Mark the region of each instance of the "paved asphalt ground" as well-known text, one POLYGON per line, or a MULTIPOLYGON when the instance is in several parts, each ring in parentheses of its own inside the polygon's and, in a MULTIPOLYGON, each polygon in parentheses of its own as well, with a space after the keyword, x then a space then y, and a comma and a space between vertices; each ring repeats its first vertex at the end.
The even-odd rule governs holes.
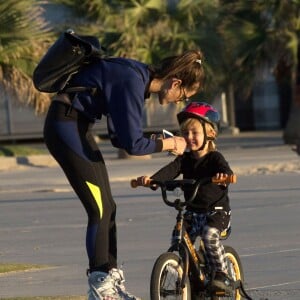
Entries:
MULTIPOLYGON (((0 262, 10 262, 17 261, 42 263, 46 261, 56 266, 44 271, 0 275, 0 297, 47 295, 84 295, 86 278, 82 271, 86 265, 85 249, 79 240, 84 237, 85 218, 78 200, 73 202, 74 196, 70 188, 56 164, 49 155, 15 158, 0 158, 0 262), (41 212, 45 219, 36 216, 36 212, 41 212), (56 213, 59 221, 53 218, 56 213), (67 211, 68 207, 72 207, 72 211, 67 211)), ((144 240, 143 236, 150 236, 156 230, 169 232, 174 217, 165 214, 165 208, 162 204, 153 214, 151 210, 152 206, 147 209, 150 196, 143 189, 128 192, 128 182, 132 177, 144 174, 150 174, 171 159, 165 153, 142 159, 118 159, 118 152, 106 141, 101 141, 99 145, 105 157, 114 193, 119 202, 118 206, 123 213, 118 220, 120 241, 119 246, 124 262, 129 289, 146 299, 148 294, 146 280, 148 274, 143 274, 143 270, 150 270, 154 259, 166 245, 165 238, 156 232, 158 239, 155 245, 150 241, 144 240), (132 204, 141 221, 132 212, 132 204), (140 245, 139 251, 136 250, 136 242, 140 245)), ((283 144, 281 131, 270 132, 249 132, 234 136, 227 134, 221 134, 218 140, 219 148, 230 162, 232 169, 241 176, 241 187, 232 196, 246 194, 250 199, 257 191, 261 197, 268 192, 272 193, 265 203, 257 203, 271 211, 281 205, 280 200, 276 204, 276 194, 281 198, 288 192, 292 202, 285 205, 297 215, 298 176, 276 177, 280 185, 282 180, 289 180, 280 187, 274 186, 273 179, 263 175, 291 171, 299 174, 300 160, 296 153, 291 150, 291 146, 283 144), (253 181, 256 182, 255 191, 249 190, 253 181), (246 174, 255 175, 248 178, 246 174), (268 202, 275 204, 268 206, 268 202)), ((241 233, 236 231, 232 241, 235 247, 240 250, 253 287, 252 295, 260 295, 253 299, 272 299, 291 300, 300 300, 298 268, 289 271, 296 273, 293 279, 295 288, 290 285, 274 292, 256 294, 255 287, 265 285, 261 283, 265 278, 265 270, 258 267, 270 263, 270 269, 274 266, 271 249, 282 257, 282 261, 275 259, 277 273, 267 275, 275 282, 282 282, 280 270, 285 270, 290 262, 296 267, 298 263, 299 246, 295 246, 297 239, 290 242, 288 238, 283 242, 285 246, 292 245, 288 251, 279 249, 281 242, 274 237, 271 244, 257 231, 258 224, 266 225, 264 218, 258 218, 251 227, 241 228, 241 233), (270 254, 259 259, 248 251, 256 252, 254 246, 257 241, 259 251, 270 254), (241 234, 247 234, 247 242, 241 234)), ((243 222, 244 216, 241 212, 245 210, 248 214, 256 208, 256 202, 248 207, 237 207, 235 220, 243 222)), ((283 234, 288 229, 297 235, 297 229, 286 217, 281 221, 284 225, 283 234)), ((272 238, 274 227, 270 227, 268 234, 272 238)), ((271 222, 278 225, 278 221, 271 218, 271 222)), ((154 202, 159 205, 159 199, 154 202)), ((267 286, 272 289, 272 283, 267 286)))

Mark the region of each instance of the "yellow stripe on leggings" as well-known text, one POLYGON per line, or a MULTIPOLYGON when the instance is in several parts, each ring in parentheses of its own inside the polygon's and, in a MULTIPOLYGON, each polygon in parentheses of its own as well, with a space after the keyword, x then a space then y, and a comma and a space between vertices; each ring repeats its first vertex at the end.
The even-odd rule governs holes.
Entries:
POLYGON ((86 182, 97 204, 99 210, 100 218, 101 219, 102 219, 103 209, 101 193, 101 191, 99 187, 87 181, 86 182))

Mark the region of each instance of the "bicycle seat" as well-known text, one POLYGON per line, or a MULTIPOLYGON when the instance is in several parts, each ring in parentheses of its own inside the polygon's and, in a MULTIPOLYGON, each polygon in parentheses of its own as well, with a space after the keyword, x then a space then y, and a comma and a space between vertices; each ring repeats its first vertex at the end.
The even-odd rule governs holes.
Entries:
POLYGON ((220 233, 220 238, 221 240, 225 240, 230 236, 231 232, 231 226, 229 226, 229 227, 220 233))

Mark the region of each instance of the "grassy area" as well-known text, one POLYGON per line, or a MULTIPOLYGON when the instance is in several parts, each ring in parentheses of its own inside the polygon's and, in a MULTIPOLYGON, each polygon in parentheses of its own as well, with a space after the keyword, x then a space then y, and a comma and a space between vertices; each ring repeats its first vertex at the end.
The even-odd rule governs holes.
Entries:
POLYGON ((56 296, 50 297, 44 296, 46 297, 23 297, 5 298, 1 298, 1 300, 85 300, 88 298, 85 296, 56 296))
POLYGON ((27 264, 13 263, 7 264, 9 263, 0 263, 0 274, 3 273, 11 272, 26 271, 36 269, 40 269, 48 267, 49 266, 43 265, 27 264))
MULTIPOLYGON (((11 272, 17 272, 28 271, 36 269, 40 269, 48 267, 49 266, 44 265, 26 264, 8 264, 0 263, 0 274, 11 272)), ((86 300, 86 296, 40 296, 38 297, 21 297, 5 298, 1 298, 1 300, 86 300)))
POLYGON ((10 157, 17 156, 23 156, 41 154, 48 154, 48 151, 44 148, 42 148, 38 146, 30 146, 18 144, 9 144, 5 145, 1 145, 0 148, 0 156, 6 156, 10 157))

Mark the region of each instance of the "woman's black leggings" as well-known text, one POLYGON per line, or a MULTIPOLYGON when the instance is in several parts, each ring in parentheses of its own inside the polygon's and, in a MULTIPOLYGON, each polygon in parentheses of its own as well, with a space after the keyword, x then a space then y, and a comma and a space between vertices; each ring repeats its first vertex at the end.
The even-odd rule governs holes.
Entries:
POLYGON ((116 215, 116 205, 112 196, 106 167, 101 153, 95 141, 91 132, 91 128, 93 124, 80 113, 73 109, 67 104, 57 101, 52 101, 46 119, 44 129, 44 136, 45 142, 50 152, 62 168, 75 192, 81 201, 88 215, 88 222, 86 236, 86 247, 89 260, 89 265, 90 271, 100 271, 107 272, 112 268, 117 268, 117 252, 116 229, 115 217, 116 215))

